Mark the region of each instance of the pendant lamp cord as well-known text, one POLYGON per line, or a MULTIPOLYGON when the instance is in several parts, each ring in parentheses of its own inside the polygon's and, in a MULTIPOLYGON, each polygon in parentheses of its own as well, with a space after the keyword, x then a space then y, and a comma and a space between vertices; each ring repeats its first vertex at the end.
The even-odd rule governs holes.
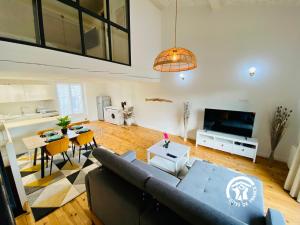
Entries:
POLYGON ((178 7, 178 1, 176 0, 176 5, 175 20, 175 48, 177 44, 177 21, 178 7))

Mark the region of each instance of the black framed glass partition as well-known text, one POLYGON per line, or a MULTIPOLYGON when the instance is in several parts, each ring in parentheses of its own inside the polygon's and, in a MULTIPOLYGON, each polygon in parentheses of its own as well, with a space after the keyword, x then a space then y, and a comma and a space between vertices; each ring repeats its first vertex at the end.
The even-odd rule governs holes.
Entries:
POLYGON ((8 41, 71 53, 99 59, 127 65, 131 65, 130 44, 130 11, 129 0, 2 0, 0 3, 0 40, 8 41))
POLYGON ((45 45, 52 48, 64 50, 77 53, 81 53, 82 51, 80 32, 79 15, 77 9, 62 3, 58 1, 48 0, 42 0, 42 15, 44 31, 45 45))
POLYGON ((100 16, 104 18, 107 18, 107 7, 106 0, 80 0, 80 6, 86 9, 91 11, 91 12, 95 13, 100 16))
POLYGON ((36 23, 36 15, 35 4, 33 4, 32 0, 0 0, 0 37, 8 38, 13 40, 17 40, 26 42, 40 44, 39 37, 39 31, 35 28, 39 26, 36 23))
POLYGON ((112 59, 115 61, 120 62, 125 64, 129 64, 129 59, 128 57, 129 53, 129 49, 127 44, 128 42, 128 33, 125 32, 115 27, 111 27, 111 32, 112 50, 112 59))
POLYGON ((127 6, 128 8, 127 1, 125 0, 110 0, 110 6, 109 4, 110 14, 110 20, 115 23, 125 28, 127 28, 127 22, 128 24, 127 17, 127 6))
POLYGON ((86 54, 86 55, 109 60, 109 56, 108 45, 109 45, 107 31, 107 24, 106 24, 102 21, 98 20, 91 16, 83 12, 82 17, 83 22, 84 42, 86 54))

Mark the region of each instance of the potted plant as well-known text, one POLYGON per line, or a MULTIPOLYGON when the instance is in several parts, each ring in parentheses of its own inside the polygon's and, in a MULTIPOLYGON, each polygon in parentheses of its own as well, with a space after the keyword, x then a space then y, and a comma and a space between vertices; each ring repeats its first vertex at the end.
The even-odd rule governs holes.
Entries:
POLYGON ((61 130, 62 134, 67 134, 68 126, 71 122, 71 120, 69 116, 63 116, 65 117, 60 117, 59 116, 57 125, 61 127, 61 130))

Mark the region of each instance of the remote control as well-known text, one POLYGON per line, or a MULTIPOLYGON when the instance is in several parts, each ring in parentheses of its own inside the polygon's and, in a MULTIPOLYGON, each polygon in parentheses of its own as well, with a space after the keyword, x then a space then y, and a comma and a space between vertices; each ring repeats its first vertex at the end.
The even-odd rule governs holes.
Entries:
POLYGON ((174 158, 176 158, 178 157, 169 153, 167 153, 167 156, 174 158))

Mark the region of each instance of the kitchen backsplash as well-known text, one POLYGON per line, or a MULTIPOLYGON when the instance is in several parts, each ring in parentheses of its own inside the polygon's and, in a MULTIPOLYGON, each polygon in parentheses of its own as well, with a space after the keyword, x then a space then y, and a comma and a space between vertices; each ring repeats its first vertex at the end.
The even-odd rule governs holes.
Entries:
POLYGON ((18 115, 22 114, 22 112, 26 114, 27 113, 35 113, 37 108, 45 108, 49 109, 58 110, 58 108, 56 102, 53 100, 44 100, 44 101, 24 102, 20 102, 4 103, 0 103, 0 115, 18 115))

